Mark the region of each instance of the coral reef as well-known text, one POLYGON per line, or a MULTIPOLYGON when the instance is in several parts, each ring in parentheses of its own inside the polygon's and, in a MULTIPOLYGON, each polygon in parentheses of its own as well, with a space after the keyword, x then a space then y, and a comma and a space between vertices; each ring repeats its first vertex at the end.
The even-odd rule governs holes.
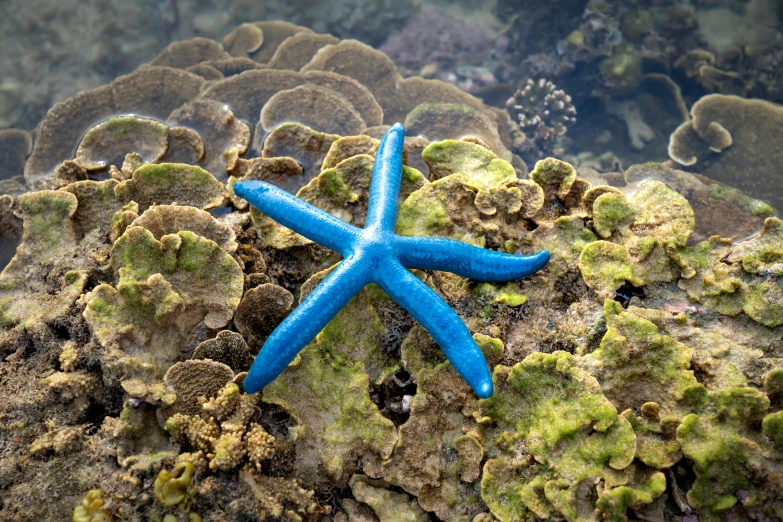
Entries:
MULTIPOLYGON (((520 77, 550 80, 570 95, 580 119, 546 156, 526 166, 518 154, 519 135, 507 113, 441 81, 402 76, 388 58, 368 46, 269 20, 233 30, 234 16, 260 16, 260 3, 240 3, 230 11, 180 1, 181 37, 211 36, 172 46, 151 64, 111 81, 115 73, 94 68, 103 59, 127 69, 154 57, 138 28, 163 31, 167 18, 116 6, 126 24, 91 23, 89 34, 111 31, 113 46, 96 49, 82 83, 70 84, 75 55, 60 53, 58 89, 44 96, 5 73, 0 88, 0 120, 33 124, 53 98, 60 99, 33 133, 0 130, 0 232, 9 249, 0 283, 0 520, 51 521, 405 520, 504 521, 535 520, 773 520, 782 512, 783 305, 783 223, 760 197, 774 199, 779 105, 718 94, 740 83, 717 72, 737 74, 750 95, 772 98, 779 51, 726 32, 745 49, 719 52, 707 11, 722 9, 711 2, 638 4, 559 2, 555 18, 548 3, 502 0, 497 11, 525 8, 530 15, 507 20, 509 54, 530 43, 518 71, 520 77), (405 140, 397 234, 448 238, 512 255, 551 251, 551 263, 528 279, 487 284, 431 269, 411 272, 458 312, 487 361, 497 390, 490 399, 478 399, 421 326, 373 284, 361 289, 273 383, 256 396, 243 389, 245 373, 269 332, 341 261, 338 254, 302 238, 253 209, 232 190, 238 180, 266 180, 356 227, 365 226, 377 140, 398 120, 417 132, 405 140), (671 131, 682 123, 683 101, 701 99, 672 139, 672 162, 630 164, 629 159, 663 160, 671 131), (309 100, 317 110, 304 121, 279 122, 294 100, 309 100), (615 142, 632 144, 631 130, 644 147, 611 155, 615 142)), ((38 27, 30 21, 7 30, 21 14, 0 19, 3 36, 38 27)), ((763 2, 728 10, 746 21, 763 2)), ((27 49, 42 57, 44 36, 27 49)), ((22 56, 19 47, 4 47, 10 57, 22 56)), ((40 79, 40 69, 21 71, 40 79)))

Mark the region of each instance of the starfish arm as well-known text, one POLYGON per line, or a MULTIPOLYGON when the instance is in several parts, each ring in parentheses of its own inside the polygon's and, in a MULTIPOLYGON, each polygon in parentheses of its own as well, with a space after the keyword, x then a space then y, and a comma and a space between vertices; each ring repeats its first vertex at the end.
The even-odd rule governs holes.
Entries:
POLYGON ((376 274, 375 282, 394 300, 409 312, 429 333, 441 348, 452 365, 471 387, 481 399, 489 397, 493 394, 493 385, 489 369, 483 355, 462 320, 440 296, 395 260, 387 259, 376 274))
POLYGON ((393 231, 397 220, 398 195, 400 191, 402 175, 402 159, 404 139, 404 127, 398 123, 391 127, 383 138, 377 151, 374 163, 370 188, 369 205, 365 228, 378 228, 388 231, 393 231))
POLYGON ((515 255, 489 250, 453 240, 436 238, 395 236, 395 250, 401 263, 406 267, 428 270, 438 270, 451 272, 461 276, 480 281, 507 281, 521 278, 533 274, 545 266, 551 257, 548 251, 542 251, 532 255, 515 255))
POLYGON ((352 256, 340 263, 277 327, 267 339, 244 380, 243 386, 247 393, 255 393, 277 378, 296 356, 359 291, 371 280, 368 265, 360 256, 352 256))
POLYGON ((313 241, 345 255, 349 247, 360 234, 360 230, 336 217, 269 183, 261 181, 241 181, 234 184, 235 193, 276 221, 313 241))

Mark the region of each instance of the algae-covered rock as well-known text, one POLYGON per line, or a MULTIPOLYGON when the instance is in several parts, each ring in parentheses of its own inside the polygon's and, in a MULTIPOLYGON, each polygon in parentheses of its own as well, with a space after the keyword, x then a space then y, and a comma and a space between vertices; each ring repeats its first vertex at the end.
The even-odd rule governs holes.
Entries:
MULTIPOLYGON (((625 168, 608 152, 594 161, 557 137, 574 120, 570 99, 545 81, 529 80, 509 103, 518 120, 449 84, 419 77, 403 78, 385 55, 358 41, 344 41, 283 22, 246 23, 233 31, 198 7, 191 31, 229 34, 222 43, 201 38, 170 46, 154 63, 189 69, 150 66, 55 106, 34 133, 2 131, 10 177, 27 170, 27 189, 14 178, 2 185, 15 195, 0 199, 0 233, 10 246, 22 235, 15 257, 0 275, 0 390, 0 520, 161 520, 204 520, 467 521, 719 519, 764 521, 780 517, 783 434, 783 228, 771 206, 704 176, 650 162, 625 168), (374 157, 382 134, 396 121, 407 122, 397 233, 454 239, 511 254, 550 251, 550 264, 530 277, 508 282, 481 282, 438 271, 413 272, 453 306, 473 335, 495 377, 495 395, 479 401, 423 328, 373 284, 359 292, 259 396, 243 393, 245 372, 270 332, 328 273, 340 256, 278 225, 232 193, 236 180, 265 180, 360 228, 365 224, 374 157), (530 116, 525 95, 542 95, 549 110, 530 116), (511 150, 537 162, 532 171, 511 150)), ((776 132, 749 143, 779 118, 774 106, 722 97, 700 101, 674 141, 674 153, 692 150, 696 169, 708 175, 769 179, 773 155, 756 154, 776 132)), ((598 74, 591 86, 629 93, 640 81, 639 68, 669 70, 653 54, 675 28, 633 28, 633 17, 654 25, 683 15, 669 5, 643 12, 590 1, 583 26, 562 43, 565 58, 603 46, 585 67, 598 74), (616 42, 615 18, 644 53, 616 42)), ((674 82, 656 72, 625 100, 602 103, 600 88, 588 104, 623 119, 636 146, 659 126, 632 119, 659 106, 653 83, 682 105, 674 82)), ((568 76, 542 46, 521 65, 531 75, 568 76)), ((725 55, 691 66, 703 81, 726 82, 725 55)), ((614 147, 616 120, 591 140, 599 147, 614 147)), ((774 55, 745 48, 742 66, 751 69, 774 55)), ((481 95, 503 103, 506 76, 481 95)), ((268 3, 255 3, 247 16, 280 16, 268 3)), ((492 59, 503 65, 505 34, 492 59)), ((533 28, 541 7, 524 11, 533 28)), ((459 68, 457 81, 483 70, 459 68)), ((754 89, 766 92, 763 73, 754 89)))
POLYGON ((528 233, 524 219, 535 215, 543 204, 543 193, 538 185, 530 181, 517 179, 514 168, 508 163, 481 145, 467 141, 448 140, 431 144, 425 148, 422 154, 435 181, 412 193, 400 206, 397 230, 400 235, 422 235, 451 238, 481 246, 501 249, 508 244, 521 244, 528 233))
POLYGON ((598 362, 595 374, 605 395, 620 409, 630 408, 639 412, 644 403, 655 402, 660 407, 661 415, 676 415, 678 401, 682 400, 689 387, 697 385, 693 372, 689 370, 692 350, 685 345, 659 332, 655 324, 622 309, 621 305, 615 301, 608 300, 603 304, 607 330, 598 348, 587 357, 598 362))
POLYGON ((265 388, 263 400, 268 403, 279 404, 289 412, 297 422, 295 437, 297 441, 297 459, 301 472, 312 479, 328 477, 335 482, 346 482, 356 468, 357 460, 361 459, 365 473, 377 476, 382 459, 389 456, 396 440, 395 429, 391 421, 383 417, 369 397, 369 380, 361 361, 333 360, 328 347, 315 341, 302 351, 298 360, 291 364, 279 378, 265 388), (319 467, 327 476, 318 474, 319 467))
MULTIPOLYGON (((135 373, 147 386, 152 383, 150 374, 159 376, 179 358, 180 345, 191 329, 203 320, 209 328, 221 328, 231 319, 240 301, 244 280, 241 268, 229 254, 212 241, 188 231, 165 235, 159 241, 145 228, 135 226, 129 228, 115 243, 111 255, 111 265, 120 277, 116 287, 103 282, 86 295, 84 316, 101 344, 108 348, 119 348, 123 365, 126 369, 124 380, 135 373)), ((134 390, 142 396, 147 392, 134 385, 134 390)))
POLYGON ((582 251, 579 258, 579 268, 586 284, 591 288, 595 290, 599 297, 608 298, 627 281, 638 284, 638 280, 635 276, 630 254, 626 248, 621 245, 604 241, 596 241, 588 244, 582 251))
POLYGON ((469 520, 481 510, 478 493, 474 486, 478 476, 484 450, 475 435, 466 435, 462 428, 471 425, 470 412, 476 408, 476 400, 469 388, 447 361, 431 368, 426 368, 417 372, 418 387, 417 392, 410 402, 410 419, 399 428, 399 441, 393 453, 383 466, 383 476, 385 480, 417 496, 422 507, 437 514, 442 519, 469 520))
POLYGON ((489 459, 484 466, 482 496, 495 516, 503 520, 522 520, 530 516, 545 518, 563 517, 568 520, 590 520, 602 511, 608 516, 624 516, 624 506, 619 508, 615 498, 632 498, 639 503, 650 502, 663 493, 665 481, 659 472, 640 482, 632 462, 636 447, 636 437, 630 424, 602 393, 598 382, 576 366, 576 359, 563 351, 550 354, 535 353, 513 367, 497 366, 494 373, 496 391, 492 398, 481 401, 477 418, 482 428, 484 440, 493 446, 498 457, 489 459), (604 483, 597 491, 597 499, 578 486, 587 480, 604 483))
MULTIPOLYGON (((389 456, 397 438, 393 423, 381 415, 376 405, 370 400, 369 385, 389 374, 391 364, 383 350, 382 340, 385 327, 378 317, 378 310, 390 299, 371 284, 364 289, 339 313, 330 322, 281 375, 264 389, 263 401, 278 404, 291 414, 298 424, 295 430, 297 454, 297 467, 312 480, 324 480, 317 470, 323 468, 331 479, 339 483, 345 483, 356 469, 357 460, 361 460, 365 474, 376 477, 380 475, 381 461, 389 456)), ((309 287, 327 275, 323 273, 315 276, 309 287)))
POLYGON ((683 454, 694 462, 697 479, 687 494, 689 503, 700 510, 700 514, 707 520, 718 520, 721 513, 731 508, 740 501, 750 513, 775 514, 781 507, 781 485, 778 478, 781 473, 781 455, 770 441, 762 435, 760 428, 762 424, 772 440, 776 440, 773 428, 775 416, 767 416, 770 401, 763 393, 752 388, 731 388, 707 394, 703 411, 686 416, 677 431, 677 438, 682 447, 683 454))
POLYGON ((739 243, 733 247, 728 260, 733 263, 741 262, 743 268, 746 272, 761 275, 772 275, 778 277, 783 277, 783 220, 771 217, 764 222, 764 226, 760 233, 750 240, 739 243))
POLYGON ((115 189, 115 193, 118 199, 124 203, 135 201, 142 211, 155 204, 166 204, 177 203, 203 209, 208 209, 222 205, 225 195, 223 185, 208 172, 199 167, 185 164, 172 164, 165 163, 144 165, 135 170, 131 179, 121 182, 115 189))
MULTIPOLYGON (((19 197, 19 207, 23 215, 23 230, 22 241, 13 258, 0 274, 0 304, 2 327, 7 328, 20 324, 25 325, 49 321, 65 313, 84 290, 90 267, 95 265, 93 260, 76 257, 80 244, 74 220, 78 204, 77 197, 68 192, 54 191, 43 191, 24 194, 19 197)), ((99 246, 89 240, 82 243, 81 249, 94 253, 99 246)))
POLYGON ((355 474, 351 479, 350 484, 353 495, 357 500, 370 506, 381 522, 426 522, 431 519, 415 500, 404 494, 395 492, 375 485, 365 477, 355 474))

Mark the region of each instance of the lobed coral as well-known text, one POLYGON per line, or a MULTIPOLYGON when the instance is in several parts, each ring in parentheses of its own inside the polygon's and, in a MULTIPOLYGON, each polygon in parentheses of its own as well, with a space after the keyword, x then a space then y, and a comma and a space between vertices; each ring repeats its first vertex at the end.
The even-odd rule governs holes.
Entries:
MULTIPOLYGON (((513 127, 507 115, 442 82, 400 77, 389 60, 362 44, 328 38, 281 23, 238 28, 224 43, 197 41, 170 47, 154 64, 55 107, 40 125, 32 157, 24 135, 12 135, 15 170, 24 161, 29 185, 23 195, 1 199, 2 230, 19 231, 20 247, 0 276, 2 331, 0 338, 0 519, 171 520, 183 508, 191 520, 400 520, 653 519, 694 516, 704 520, 773 518, 780 512, 782 316, 781 223, 770 206, 705 176, 655 163, 636 165, 621 174, 607 175, 551 157, 538 160, 529 173, 514 151, 513 127), (552 252, 551 264, 528 280, 488 285, 432 270, 415 273, 459 312, 490 364, 498 392, 488 400, 476 399, 426 333, 374 285, 363 289, 259 398, 243 393, 243 372, 267 334, 340 260, 248 207, 230 188, 239 178, 271 181, 353 225, 364 225, 377 138, 397 119, 419 134, 407 139, 397 233, 451 238, 506 253, 552 252), (318 108, 310 120, 277 125, 278 110, 296 100, 318 108)), ((688 148, 732 136, 718 163, 733 149, 742 156, 746 130, 711 112, 705 131, 695 116, 688 148)), ((649 38, 642 13, 620 26, 629 41, 649 38)), ((774 112, 766 105, 753 117, 767 125, 774 112)), ((728 101, 744 112, 749 102, 728 101)))

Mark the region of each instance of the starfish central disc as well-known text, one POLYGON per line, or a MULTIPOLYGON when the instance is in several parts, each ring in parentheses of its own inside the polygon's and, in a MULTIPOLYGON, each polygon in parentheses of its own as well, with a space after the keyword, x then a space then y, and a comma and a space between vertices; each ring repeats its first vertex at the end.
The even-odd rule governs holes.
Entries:
POLYGON ((256 393, 279 375, 297 355, 340 310, 368 283, 375 283, 408 312, 428 331, 456 370, 482 399, 493 394, 491 374, 482 354, 462 320, 437 293, 412 274, 408 269, 438 270, 452 272, 463 277, 486 281, 507 281, 527 276, 541 269, 549 261, 550 253, 543 251, 527 257, 497 252, 446 239, 398 236, 393 233, 397 218, 397 203, 402 177, 403 126, 398 123, 391 127, 379 145, 373 168, 368 211, 364 229, 359 229, 296 197, 271 184, 260 181, 241 181, 234 184, 235 193, 281 224, 310 239, 342 254, 345 258, 268 337, 244 381, 244 388, 249 393, 256 393))

